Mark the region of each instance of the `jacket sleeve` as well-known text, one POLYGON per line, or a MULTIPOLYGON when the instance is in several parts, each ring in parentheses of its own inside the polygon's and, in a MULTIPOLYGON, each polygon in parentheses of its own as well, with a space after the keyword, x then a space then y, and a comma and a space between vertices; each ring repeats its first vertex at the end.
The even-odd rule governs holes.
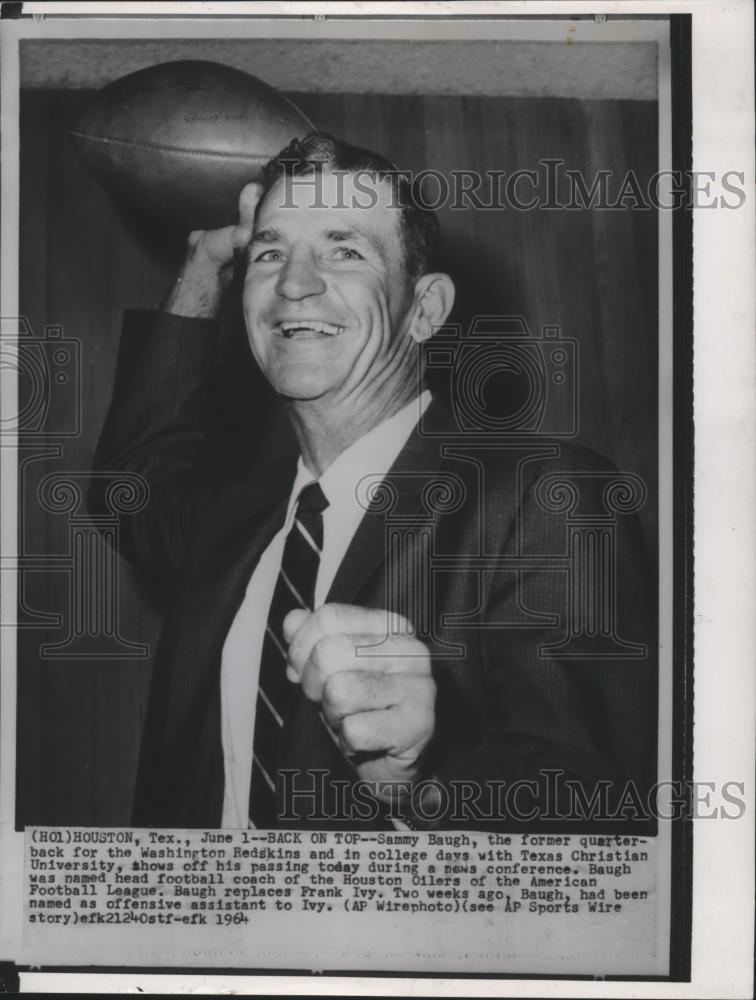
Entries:
POLYGON ((155 597, 165 597, 188 550, 195 516, 212 501, 214 486, 202 473, 207 446, 207 413, 209 374, 218 362, 219 336, 215 321, 187 318, 159 312, 131 311, 125 314, 117 364, 113 397, 97 447, 89 496, 89 511, 94 517, 110 513, 108 489, 124 474, 139 477, 143 501, 134 511, 119 514, 119 548, 138 570, 155 597))
MULTIPOLYGON (((606 517, 606 485, 616 471, 588 452, 563 458, 556 477, 578 485, 581 505, 572 514, 544 509, 543 469, 518 493, 516 515, 504 529, 489 532, 501 556, 532 559, 529 570, 489 572, 481 584, 482 596, 476 627, 457 636, 468 646, 469 656, 458 663, 450 661, 438 667, 438 757, 434 772, 449 795, 449 808, 459 807, 461 795, 480 802, 479 825, 556 829, 560 817, 567 832, 589 825, 643 834, 655 830, 647 796, 656 776, 657 679, 654 575, 645 564, 639 522, 633 513, 606 517), (602 536, 607 546, 600 559, 598 546, 602 536), (610 623, 608 636, 600 633, 610 623)), ((475 817, 459 815, 458 822, 475 825, 475 817)), ((503 508, 491 501, 489 511, 503 508)))

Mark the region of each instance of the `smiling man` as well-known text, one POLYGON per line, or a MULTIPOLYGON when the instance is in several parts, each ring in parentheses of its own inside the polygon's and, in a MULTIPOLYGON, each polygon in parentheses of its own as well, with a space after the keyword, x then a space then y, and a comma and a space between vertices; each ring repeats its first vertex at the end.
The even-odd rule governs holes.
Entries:
MULTIPOLYGON (((606 788, 605 812, 616 806, 628 784, 642 797, 654 772, 655 675, 651 658, 561 658, 555 653, 570 617, 564 558, 565 518, 542 501, 539 485, 556 474, 588 483, 584 504, 595 507, 612 469, 592 454, 545 442, 466 449, 448 407, 423 384, 422 350, 453 307, 454 283, 436 265, 439 230, 435 216, 413 201, 410 183, 381 157, 317 134, 292 144, 267 166, 263 185, 242 192, 239 227, 192 235, 185 265, 161 313, 127 315, 113 402, 98 453, 98 469, 138 471, 150 484, 150 502, 123 524, 123 551, 168 593, 163 637, 156 656, 137 784, 134 823, 146 826, 271 828, 292 825, 343 828, 535 825, 574 805, 573 786, 589 801, 596 788, 606 788), (299 444, 299 459, 236 483, 203 478, 208 376, 218 357, 216 314, 228 283, 235 249, 248 254, 242 305, 250 348, 260 370, 286 406, 299 444)), ((632 518, 618 532, 617 627, 639 650, 653 645, 632 518)))
MULTIPOLYGON (((290 404, 290 412, 306 467, 319 476, 346 448, 419 396, 417 348, 446 318, 454 300, 453 282, 446 273, 415 273, 428 262, 409 260, 397 196, 400 184, 380 175, 390 170, 390 164, 357 157, 356 173, 346 173, 340 158, 333 170, 316 174, 317 188, 303 176, 277 179, 260 206, 250 250, 244 297, 244 314, 252 352, 268 381, 290 404), (365 203, 366 186, 372 197, 365 203)), ((422 221, 403 224, 424 226, 428 243, 434 238, 433 218, 419 208, 406 209, 422 221)))

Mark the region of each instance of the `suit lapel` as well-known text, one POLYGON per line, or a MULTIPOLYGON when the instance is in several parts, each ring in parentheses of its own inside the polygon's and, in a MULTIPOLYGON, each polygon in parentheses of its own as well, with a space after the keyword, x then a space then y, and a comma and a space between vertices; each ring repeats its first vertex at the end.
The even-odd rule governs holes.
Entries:
POLYGON ((254 566, 284 519, 292 475, 291 466, 266 476, 264 485, 251 481, 230 486, 208 506, 208 515, 197 529, 197 554, 191 571, 184 577, 181 599, 182 626, 165 632, 162 641, 143 739, 135 816, 154 826, 157 818, 171 816, 171 825, 194 827, 219 825, 222 813, 224 780, 221 732, 220 669, 223 644, 243 598, 254 566))
POLYGON ((407 442, 383 481, 383 486, 361 520, 338 570, 326 599, 329 602, 352 603, 368 581, 385 562, 387 557, 387 518, 413 517, 422 509, 422 493, 442 465, 442 450, 445 438, 453 431, 453 418, 442 402, 434 398, 419 425, 415 427, 407 442), (383 498, 389 498, 388 506, 382 503, 383 498))
POLYGON ((209 549, 208 559, 203 568, 203 577, 221 590, 225 597, 221 604, 224 610, 222 628, 227 631, 242 599, 252 571, 263 552, 275 534, 283 526, 294 470, 287 462, 266 478, 264 493, 259 484, 250 482, 239 485, 237 493, 220 514, 218 529, 224 534, 209 549))

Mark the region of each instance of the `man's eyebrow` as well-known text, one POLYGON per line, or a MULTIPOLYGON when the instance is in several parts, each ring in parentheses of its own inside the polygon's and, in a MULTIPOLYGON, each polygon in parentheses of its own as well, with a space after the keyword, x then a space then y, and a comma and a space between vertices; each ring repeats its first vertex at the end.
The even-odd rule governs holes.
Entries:
POLYGON ((342 242, 357 239, 361 239, 370 245, 379 255, 383 256, 383 249, 380 243, 370 231, 356 226, 345 229, 329 229, 324 232, 325 239, 334 242, 342 242))
POLYGON ((268 244, 281 241, 282 237, 278 230, 274 228, 267 228, 254 232, 250 244, 259 243, 268 244))
POLYGON ((356 236, 362 236, 363 234, 360 230, 354 227, 351 227, 347 229, 327 229, 324 233, 325 238, 334 241, 341 241, 350 239, 356 236))

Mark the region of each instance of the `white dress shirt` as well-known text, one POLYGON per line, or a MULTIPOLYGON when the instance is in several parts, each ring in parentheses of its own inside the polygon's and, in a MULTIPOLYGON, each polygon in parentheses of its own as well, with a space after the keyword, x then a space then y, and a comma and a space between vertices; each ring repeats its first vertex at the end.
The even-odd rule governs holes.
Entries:
MULTIPOLYGON (((222 827, 248 827, 249 796, 259 665, 267 618, 281 564, 286 537, 293 523, 297 499, 302 488, 316 478, 306 467, 300 457, 284 524, 265 550, 253 572, 244 597, 229 631, 222 651, 221 672, 221 710, 225 781, 222 827)), ((365 511, 357 496, 357 485, 367 476, 377 482, 386 475, 430 402, 432 394, 427 390, 393 416, 370 431, 339 455, 320 477, 319 483, 329 504, 323 514, 323 545, 315 589, 315 607, 323 604, 343 558, 365 511)))

